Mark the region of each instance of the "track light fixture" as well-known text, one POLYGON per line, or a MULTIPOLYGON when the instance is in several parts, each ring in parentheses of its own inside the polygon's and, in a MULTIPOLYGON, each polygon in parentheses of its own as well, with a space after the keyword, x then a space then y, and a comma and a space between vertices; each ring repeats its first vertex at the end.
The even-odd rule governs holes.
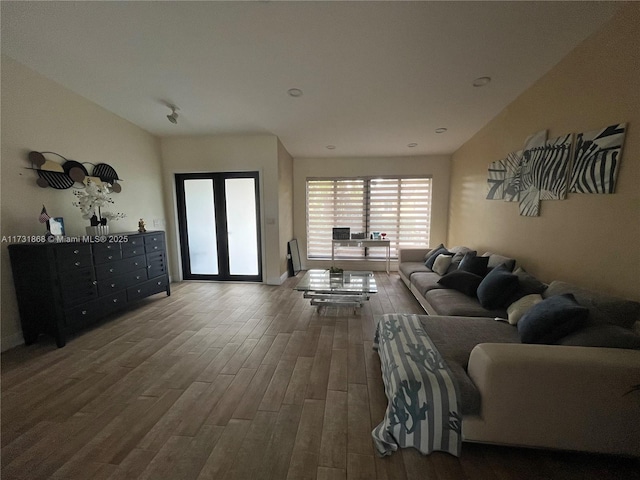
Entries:
POLYGON ((168 120, 173 124, 177 124, 178 116, 177 110, 179 110, 179 108, 175 106, 169 104, 169 108, 171 108, 172 112, 171 114, 167 115, 168 120))

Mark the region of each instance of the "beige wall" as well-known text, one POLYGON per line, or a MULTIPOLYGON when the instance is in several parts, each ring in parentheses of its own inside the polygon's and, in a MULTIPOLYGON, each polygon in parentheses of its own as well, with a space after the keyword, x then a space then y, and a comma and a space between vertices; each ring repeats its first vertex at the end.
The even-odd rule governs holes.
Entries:
POLYGON ((212 172, 258 171, 260 176, 260 185, 262 238, 263 280, 270 284, 281 284, 280 277, 287 270, 281 271, 280 253, 279 196, 278 158, 277 136, 269 135, 219 135, 217 136, 191 136, 165 137, 161 139, 161 146, 164 176, 164 184, 167 202, 167 210, 172 212, 168 219, 169 247, 171 251, 172 271, 175 279, 181 279, 181 271, 175 190, 175 173, 212 172))
MULTIPOLYGON (((330 261, 306 260, 306 179, 310 177, 350 177, 383 175, 431 175, 433 180, 431 232, 430 245, 436 245, 447 240, 447 227, 450 175, 449 156, 413 156, 407 157, 343 158, 322 158, 294 159, 294 236, 298 239, 302 268, 328 268, 330 261)), ((367 262, 349 261, 346 266, 355 269, 384 270, 384 262, 367 262)), ((391 269, 397 269, 397 262, 392 262, 391 269)))
POLYGON ((287 242, 293 238, 293 158, 278 139, 278 161, 279 213, 278 217, 279 229, 280 273, 288 272, 287 257, 287 242))
MULTIPOLYGON (((2 141, 1 152, 1 231, 3 236, 16 235, 41 235, 47 228, 37 221, 43 203, 51 216, 63 216, 67 235, 84 235, 88 221, 83 219, 78 208, 71 205, 75 198, 72 189, 65 190, 43 189, 36 185, 37 173, 24 168, 30 166, 27 157, 28 151, 54 151, 70 159, 96 164, 107 163, 113 166, 124 181, 122 193, 111 195, 115 202, 113 210, 126 213, 127 218, 111 223, 111 232, 137 231, 138 218, 144 218, 150 230, 154 221, 162 223, 165 217, 161 181, 159 142, 156 138, 141 129, 3 55, 2 59, 1 110, 2 141)), ((2 260, 1 269, 1 334, 3 350, 22 342, 19 319, 6 242, 1 247, 2 260)))
MULTIPOLYGON (((466 244, 480 250, 490 249, 517 258, 522 265, 545 281, 560 279, 577 283, 581 285, 640 300, 640 180, 640 4, 633 4, 626 7, 600 31, 586 40, 479 132, 453 155, 448 244, 466 244), (527 135, 548 128, 550 138, 573 132, 588 131, 627 121, 628 127, 616 193, 612 195, 569 194, 565 201, 542 201, 540 217, 520 217, 516 203, 485 200, 487 164, 521 147, 527 135)), ((499 88, 499 78, 486 88, 499 88)))

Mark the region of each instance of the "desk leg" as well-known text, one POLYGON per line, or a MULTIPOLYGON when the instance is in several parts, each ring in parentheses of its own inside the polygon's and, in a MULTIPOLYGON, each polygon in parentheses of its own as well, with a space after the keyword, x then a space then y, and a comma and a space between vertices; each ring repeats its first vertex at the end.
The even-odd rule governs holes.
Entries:
POLYGON ((388 245, 387 248, 386 268, 386 271, 389 276, 390 270, 390 245, 388 245))

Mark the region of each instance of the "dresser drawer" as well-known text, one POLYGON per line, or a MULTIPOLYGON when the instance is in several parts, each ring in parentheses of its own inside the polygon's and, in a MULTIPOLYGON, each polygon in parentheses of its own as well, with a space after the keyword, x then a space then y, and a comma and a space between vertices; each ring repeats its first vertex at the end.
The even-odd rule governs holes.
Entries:
POLYGON ((60 287, 62 299, 65 306, 71 306, 86 302, 97 297, 98 293, 94 274, 92 268, 84 268, 76 271, 70 271, 63 273, 60 279, 60 287))
POLYGON ((71 244, 73 245, 66 246, 56 249, 56 263, 60 271, 71 271, 81 269, 92 266, 92 254, 90 245, 81 245, 71 244))
POLYGON ((65 324, 73 329, 78 329, 87 326, 94 322, 103 315, 103 313, 100 300, 94 300, 65 311, 65 324))
POLYGON ((156 233, 154 234, 145 235, 144 238, 144 242, 145 246, 147 245, 164 244, 164 234, 162 233, 156 233))
POLYGON ((127 294, 125 290, 123 290, 99 299, 100 304, 103 311, 104 315, 119 309, 126 305, 127 299, 127 294))
POLYGON ((138 240, 137 244, 133 244, 128 242, 122 245, 122 258, 128 258, 138 256, 144 254, 145 252, 144 246, 140 240, 138 240))
POLYGON ((99 280, 110 278, 128 273, 137 269, 144 268, 146 265, 146 261, 144 256, 140 256, 136 257, 128 258, 96 266, 96 278, 99 280))
POLYGON ((98 281, 98 292, 100 297, 122 290, 124 290, 128 287, 143 282, 147 280, 147 273, 146 268, 136 270, 136 271, 113 277, 102 279, 98 281))
POLYGON ((119 243, 106 243, 102 244, 97 244, 93 246, 93 255, 95 264, 102 264, 121 259, 122 255, 121 249, 119 243))
POLYGON ((167 273, 166 262, 166 258, 164 252, 159 252, 153 254, 147 255, 147 266, 148 278, 153 278, 167 273))
POLYGON ((144 247, 144 239, 142 235, 136 235, 131 235, 127 236, 128 240, 123 246, 123 248, 125 247, 129 248, 144 247))
POLYGON ((148 254, 156 252, 163 252, 165 251, 165 247, 163 242, 158 242, 160 243, 145 243, 145 252, 148 254))
POLYGON ((127 297, 129 301, 143 298, 152 294, 159 293, 163 291, 166 291, 168 283, 168 278, 167 275, 153 279, 127 289, 127 297))

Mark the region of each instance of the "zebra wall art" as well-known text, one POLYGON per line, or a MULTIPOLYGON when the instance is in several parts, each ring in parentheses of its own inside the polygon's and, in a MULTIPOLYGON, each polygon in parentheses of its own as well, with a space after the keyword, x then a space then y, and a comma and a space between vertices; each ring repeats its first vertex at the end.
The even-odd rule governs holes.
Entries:
POLYGON ((492 200, 501 200, 503 197, 503 187, 505 179, 506 169, 505 170, 504 160, 500 160, 493 162, 489 165, 487 182, 488 190, 486 198, 492 200))
POLYGON ((521 216, 539 216, 540 212, 540 199, 539 178, 540 166, 544 158, 545 146, 525 150, 522 159, 520 173, 520 187, 519 212, 521 216))
POLYGON ((572 156, 573 134, 567 134, 547 141, 547 130, 542 130, 528 137, 523 150, 510 153, 506 158, 490 164, 487 178, 488 190, 487 199, 503 199, 510 202, 518 202, 520 216, 540 216, 540 201, 545 200, 564 200, 568 189, 570 193, 614 193, 626 128, 626 123, 620 123, 600 130, 578 134, 574 152, 572 156))
POLYGON ((520 170, 523 152, 523 150, 509 153, 503 161, 505 168, 505 177, 503 189, 503 199, 508 202, 519 202, 520 194, 520 170))
POLYGON ((566 198, 569 168, 570 155, 572 143, 572 133, 547 141, 544 150, 544 155, 538 168, 539 168, 537 180, 540 191, 540 196, 541 200, 561 200, 566 198))
POLYGON ((609 126, 600 130, 577 134, 576 146, 570 183, 570 193, 578 193, 611 194, 615 192, 616 183, 626 128, 626 123, 609 126))

